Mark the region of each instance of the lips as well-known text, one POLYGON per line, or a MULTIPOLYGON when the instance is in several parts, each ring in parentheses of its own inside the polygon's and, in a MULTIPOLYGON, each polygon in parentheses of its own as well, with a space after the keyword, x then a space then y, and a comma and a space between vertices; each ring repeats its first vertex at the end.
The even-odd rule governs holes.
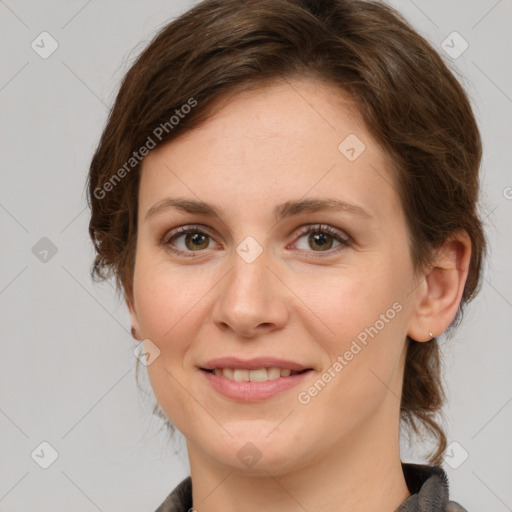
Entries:
POLYGON ((200 369, 213 389, 226 397, 236 401, 251 402, 265 400, 294 387, 306 377, 313 369, 297 362, 270 357, 262 357, 246 360, 233 357, 225 357, 208 361, 200 366, 200 369))

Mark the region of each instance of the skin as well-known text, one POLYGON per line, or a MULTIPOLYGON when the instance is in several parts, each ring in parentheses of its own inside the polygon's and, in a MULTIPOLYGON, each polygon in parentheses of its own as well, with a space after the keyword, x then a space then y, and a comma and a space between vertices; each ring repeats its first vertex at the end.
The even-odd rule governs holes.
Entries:
POLYGON ((402 473, 399 449, 399 408, 408 335, 422 343, 444 331, 456 315, 468 269, 471 246, 465 233, 454 234, 441 248, 431 269, 414 270, 409 250, 409 235, 387 155, 372 137, 346 94, 323 82, 293 80, 233 95, 217 103, 214 114, 203 125, 156 149, 144 159, 139 191, 139 211, 133 296, 126 299, 138 340, 149 339, 161 353, 147 368, 152 388, 165 414, 186 437, 192 478, 194 508, 201 512, 243 510, 247 511, 393 511, 410 495, 402 473), (212 389, 198 367, 208 359, 230 355, 249 358, 265 355, 291 359, 314 369, 301 385, 257 403, 241 403, 223 397, 212 389), (298 393, 308 389, 349 349, 354 339, 397 303, 402 307, 307 405, 298 402, 298 393), (346 211, 305 212, 276 222, 272 209, 280 203, 307 198, 337 198, 366 209, 369 218, 346 211), (223 213, 221 218, 167 209, 146 219, 148 209, 168 196, 211 202, 223 213), (188 253, 175 255, 164 246, 175 227, 201 223, 209 236, 199 250, 181 234, 170 243, 188 253), (327 224, 353 240, 347 247, 328 236, 319 246, 298 231, 299 226, 327 224), (351 133, 365 143, 366 150, 354 161, 349 161, 337 146, 351 133), (235 250, 250 235, 262 247, 262 254, 249 264, 235 250), (261 457, 253 466, 244 465, 236 454, 249 442, 261 457))

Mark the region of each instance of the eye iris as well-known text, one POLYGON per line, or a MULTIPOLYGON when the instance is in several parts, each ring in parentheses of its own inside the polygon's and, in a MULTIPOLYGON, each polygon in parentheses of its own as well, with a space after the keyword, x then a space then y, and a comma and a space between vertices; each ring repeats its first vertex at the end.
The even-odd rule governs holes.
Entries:
POLYGON ((207 247, 208 245, 207 235, 196 233, 188 233, 185 238, 185 244, 188 249, 192 250, 203 249, 207 247), (191 241, 192 245, 189 244, 191 241))
POLYGON ((332 246, 332 238, 330 235, 323 233, 312 233, 308 238, 309 243, 310 243, 312 248, 313 248, 313 244, 317 246, 320 245, 320 249, 321 251, 325 250, 329 250, 332 246), (330 238, 330 242, 327 247, 322 247, 321 245, 326 243, 330 238))

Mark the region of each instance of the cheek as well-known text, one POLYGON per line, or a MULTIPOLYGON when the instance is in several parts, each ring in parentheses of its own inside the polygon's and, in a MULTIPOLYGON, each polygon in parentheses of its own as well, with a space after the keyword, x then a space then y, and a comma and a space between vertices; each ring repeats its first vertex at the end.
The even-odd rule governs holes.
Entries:
POLYGON ((358 411, 363 414, 381 401, 396 377, 405 340, 406 313, 402 298, 404 292, 395 284, 399 281, 393 273, 373 272, 369 268, 364 271, 338 272, 336 277, 332 275, 325 279, 304 279, 297 289, 314 315, 308 315, 311 319, 310 330, 324 352, 322 376, 328 381, 323 389, 329 388, 328 393, 319 392, 334 406, 329 411, 358 411))
POLYGON ((178 334, 185 326, 189 317, 193 317, 200 308, 200 299, 207 293, 209 288, 208 283, 200 272, 194 272, 181 268, 173 268, 166 262, 160 262, 156 259, 142 256, 137 261, 134 278, 135 295, 139 320, 142 332, 145 337, 149 338, 158 346, 167 344, 170 340, 179 338, 178 334))
POLYGON ((195 277, 190 273, 174 270, 165 264, 153 263, 145 265, 145 260, 141 257, 138 261, 139 267, 136 266, 134 278, 138 318, 143 336, 150 339, 160 350, 159 357, 150 365, 146 367, 148 377, 156 399, 171 423, 180 430, 189 431, 188 418, 197 416, 197 411, 187 391, 191 389, 190 376, 185 365, 187 352, 196 337, 196 332, 201 326, 198 316, 201 312, 201 298, 211 287, 201 279, 195 277))
MULTIPOLYGON (((365 336, 369 336, 365 329, 374 326, 380 331, 391 331, 390 327, 393 323, 395 330, 401 322, 402 303, 400 299, 404 294, 396 284, 400 280, 391 273, 367 265, 364 269, 348 268, 334 268, 329 271, 307 275, 305 273, 295 279, 293 291, 305 307, 304 311, 311 320, 310 328, 324 332, 323 342, 329 341, 326 346, 332 354, 337 353, 353 340, 358 338, 364 342, 365 336)), ((376 329, 370 329, 374 334, 376 329)))

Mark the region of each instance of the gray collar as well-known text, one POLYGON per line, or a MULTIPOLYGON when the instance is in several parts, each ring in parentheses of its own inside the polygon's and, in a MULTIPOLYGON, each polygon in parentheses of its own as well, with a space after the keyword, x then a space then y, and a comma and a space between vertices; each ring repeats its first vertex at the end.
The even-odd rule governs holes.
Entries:
MULTIPOLYGON (((462 506, 453 501, 449 501, 449 488, 447 475, 441 466, 426 465, 407 463, 402 463, 402 467, 407 486, 411 495, 394 512, 468 512, 462 506)), ((155 512, 188 512, 192 507, 192 482, 190 476, 181 481, 155 512)))

